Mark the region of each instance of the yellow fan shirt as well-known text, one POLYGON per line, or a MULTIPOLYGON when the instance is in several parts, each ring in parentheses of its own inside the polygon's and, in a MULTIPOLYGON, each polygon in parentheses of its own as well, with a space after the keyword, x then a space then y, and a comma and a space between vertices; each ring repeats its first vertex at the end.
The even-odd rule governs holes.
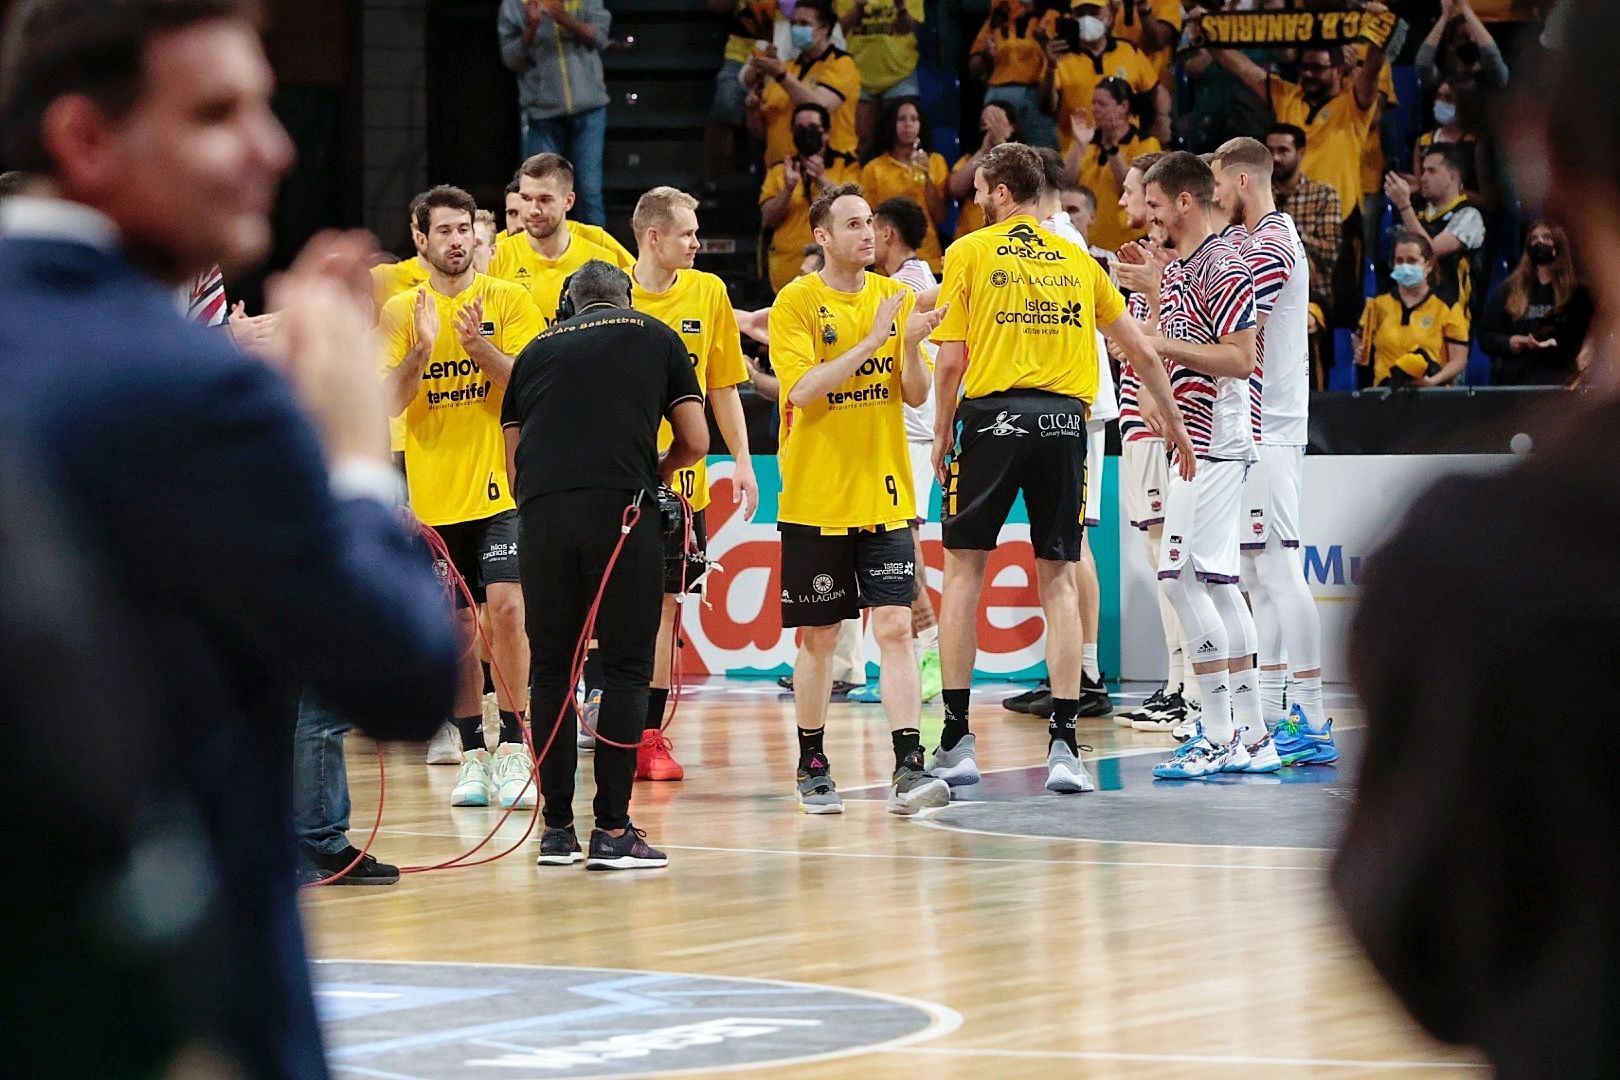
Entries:
POLYGON ((417 340, 414 306, 419 292, 426 289, 436 304, 440 326, 417 393, 404 411, 406 470, 412 510, 421 521, 432 526, 480 520, 516 507, 507 483, 504 436, 499 421, 504 392, 469 357, 454 327, 453 318, 462 308, 480 298, 483 303, 483 334, 499 351, 514 357, 543 329, 538 313, 522 288, 478 273, 467 288, 453 298, 438 294, 429 284, 395 296, 384 305, 380 324, 385 372, 400 365, 417 340))
POLYGON ((1126 310, 1123 297, 1094 258, 1075 244, 1043 229, 1029 215, 1019 215, 976 231, 952 244, 937 305, 950 307, 931 337, 935 343, 966 342, 970 356, 963 384, 964 397, 975 398, 1013 389, 1042 390, 1093 402, 1098 384, 1097 330, 1112 323, 1126 310))
POLYGON ((794 279, 777 296, 769 316, 770 360, 781 384, 780 407, 783 413, 779 522, 837 530, 874 528, 904 523, 914 515, 915 503, 903 408, 902 379, 904 326, 914 307, 914 295, 904 283, 866 272, 861 290, 853 293, 832 289, 818 273, 794 279), (803 407, 791 406, 788 399, 795 385, 810 370, 851 350, 872 328, 880 305, 894 292, 905 295, 886 343, 846 381, 803 407))
POLYGON ((612 252, 575 234, 570 226, 571 241, 560 259, 551 260, 536 252, 525 231, 500 237, 490 264, 489 277, 514 283, 525 288, 542 320, 542 329, 555 321, 562 285, 569 275, 594 258, 618 265, 618 261, 612 252))
MULTIPOLYGON (((688 269, 679 271, 673 286, 661 293, 651 293, 633 283, 632 307, 665 323, 679 334, 706 398, 715 390, 749 381, 740 343, 740 335, 727 289, 721 279, 711 273, 688 269)), ((700 460, 695 466, 677 471, 671 484, 688 499, 695 511, 705 509, 710 501, 706 463, 700 460)), ((674 437, 667 419, 660 422, 658 444, 660 452, 668 449, 674 437)))
POLYGON ((602 248, 612 255, 611 261, 620 268, 628 272, 635 263, 635 256, 607 230, 599 226, 570 219, 566 222, 570 233, 577 239, 582 239, 602 248))

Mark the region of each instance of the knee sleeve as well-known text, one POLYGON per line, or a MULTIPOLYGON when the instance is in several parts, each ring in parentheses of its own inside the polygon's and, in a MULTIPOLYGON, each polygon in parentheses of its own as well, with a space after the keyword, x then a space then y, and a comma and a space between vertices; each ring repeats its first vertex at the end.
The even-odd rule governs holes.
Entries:
POLYGON ((1257 567, 1278 625, 1278 634, 1291 671, 1299 672, 1319 669, 1321 664, 1321 630, 1319 616, 1308 586, 1305 582, 1296 550, 1282 547, 1274 541, 1257 557, 1257 567))
POLYGON ((1224 660, 1228 652, 1228 637, 1224 623, 1210 594, 1210 586, 1199 580, 1189 568, 1174 579, 1165 579, 1168 595, 1180 620, 1184 636, 1184 648, 1188 659, 1194 663, 1224 660))
POLYGON ((1256 633, 1254 621, 1241 592, 1235 584, 1217 584, 1208 587, 1212 605, 1218 613, 1227 635, 1226 659, 1243 659, 1254 653, 1256 648, 1256 633))
POLYGON ((1249 596, 1256 635, 1258 662, 1262 668, 1279 666, 1285 664, 1286 654, 1275 599, 1262 572, 1259 552, 1245 551, 1243 555, 1242 581, 1249 596))

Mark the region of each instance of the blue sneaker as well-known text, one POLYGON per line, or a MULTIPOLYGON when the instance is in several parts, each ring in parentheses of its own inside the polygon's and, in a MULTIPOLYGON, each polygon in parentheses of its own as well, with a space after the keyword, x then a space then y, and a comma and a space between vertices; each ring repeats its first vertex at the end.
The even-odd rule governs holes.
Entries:
POLYGON ((881 702, 880 683, 876 680, 872 680, 862 686, 856 687, 848 691, 846 699, 848 702, 869 704, 881 702))
POLYGON ((1320 731, 1313 730, 1302 707, 1296 703, 1273 732, 1273 744, 1283 765, 1324 765, 1336 762, 1339 756, 1331 731, 1332 720, 1328 721, 1320 731))
POLYGON ((1152 773, 1155 778, 1171 780, 1202 779, 1222 771, 1224 760, 1224 752, 1209 741, 1200 728, 1194 736, 1182 745, 1168 758, 1153 766, 1152 773))

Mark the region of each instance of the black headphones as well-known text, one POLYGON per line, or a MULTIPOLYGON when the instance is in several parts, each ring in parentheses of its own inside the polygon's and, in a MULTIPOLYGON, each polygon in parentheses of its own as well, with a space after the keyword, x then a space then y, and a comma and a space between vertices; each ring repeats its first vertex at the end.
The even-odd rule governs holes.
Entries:
MULTIPOLYGON (((572 318, 578 313, 571 296, 570 287, 575 275, 580 271, 576 270, 565 278, 561 288, 555 322, 559 323, 572 318)), ((624 293, 629 297, 632 293, 632 285, 629 277, 621 268, 613 267, 618 273, 622 282, 624 293)))

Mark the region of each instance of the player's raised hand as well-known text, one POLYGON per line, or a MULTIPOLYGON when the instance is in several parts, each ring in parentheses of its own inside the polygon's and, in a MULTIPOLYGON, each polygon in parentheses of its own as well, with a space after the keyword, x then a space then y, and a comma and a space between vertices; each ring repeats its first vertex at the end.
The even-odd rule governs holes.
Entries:
POLYGON ((914 311, 908 319, 905 332, 905 341, 908 347, 918 345, 925 341, 942 320, 951 305, 947 304, 940 308, 924 311, 914 311))
POLYGON ((482 340, 483 306, 481 297, 474 300, 461 308, 453 317, 453 326, 463 346, 469 349, 482 340))
POLYGON ((868 335, 868 342, 874 348, 881 346, 887 339, 894 326, 899 311, 909 293, 905 291, 897 291, 882 302, 879 307, 868 335))
POLYGON ((431 343, 436 340, 440 330, 440 321, 436 304, 428 293, 428 288, 423 288, 418 291, 414 305, 413 316, 418 341, 431 343))

